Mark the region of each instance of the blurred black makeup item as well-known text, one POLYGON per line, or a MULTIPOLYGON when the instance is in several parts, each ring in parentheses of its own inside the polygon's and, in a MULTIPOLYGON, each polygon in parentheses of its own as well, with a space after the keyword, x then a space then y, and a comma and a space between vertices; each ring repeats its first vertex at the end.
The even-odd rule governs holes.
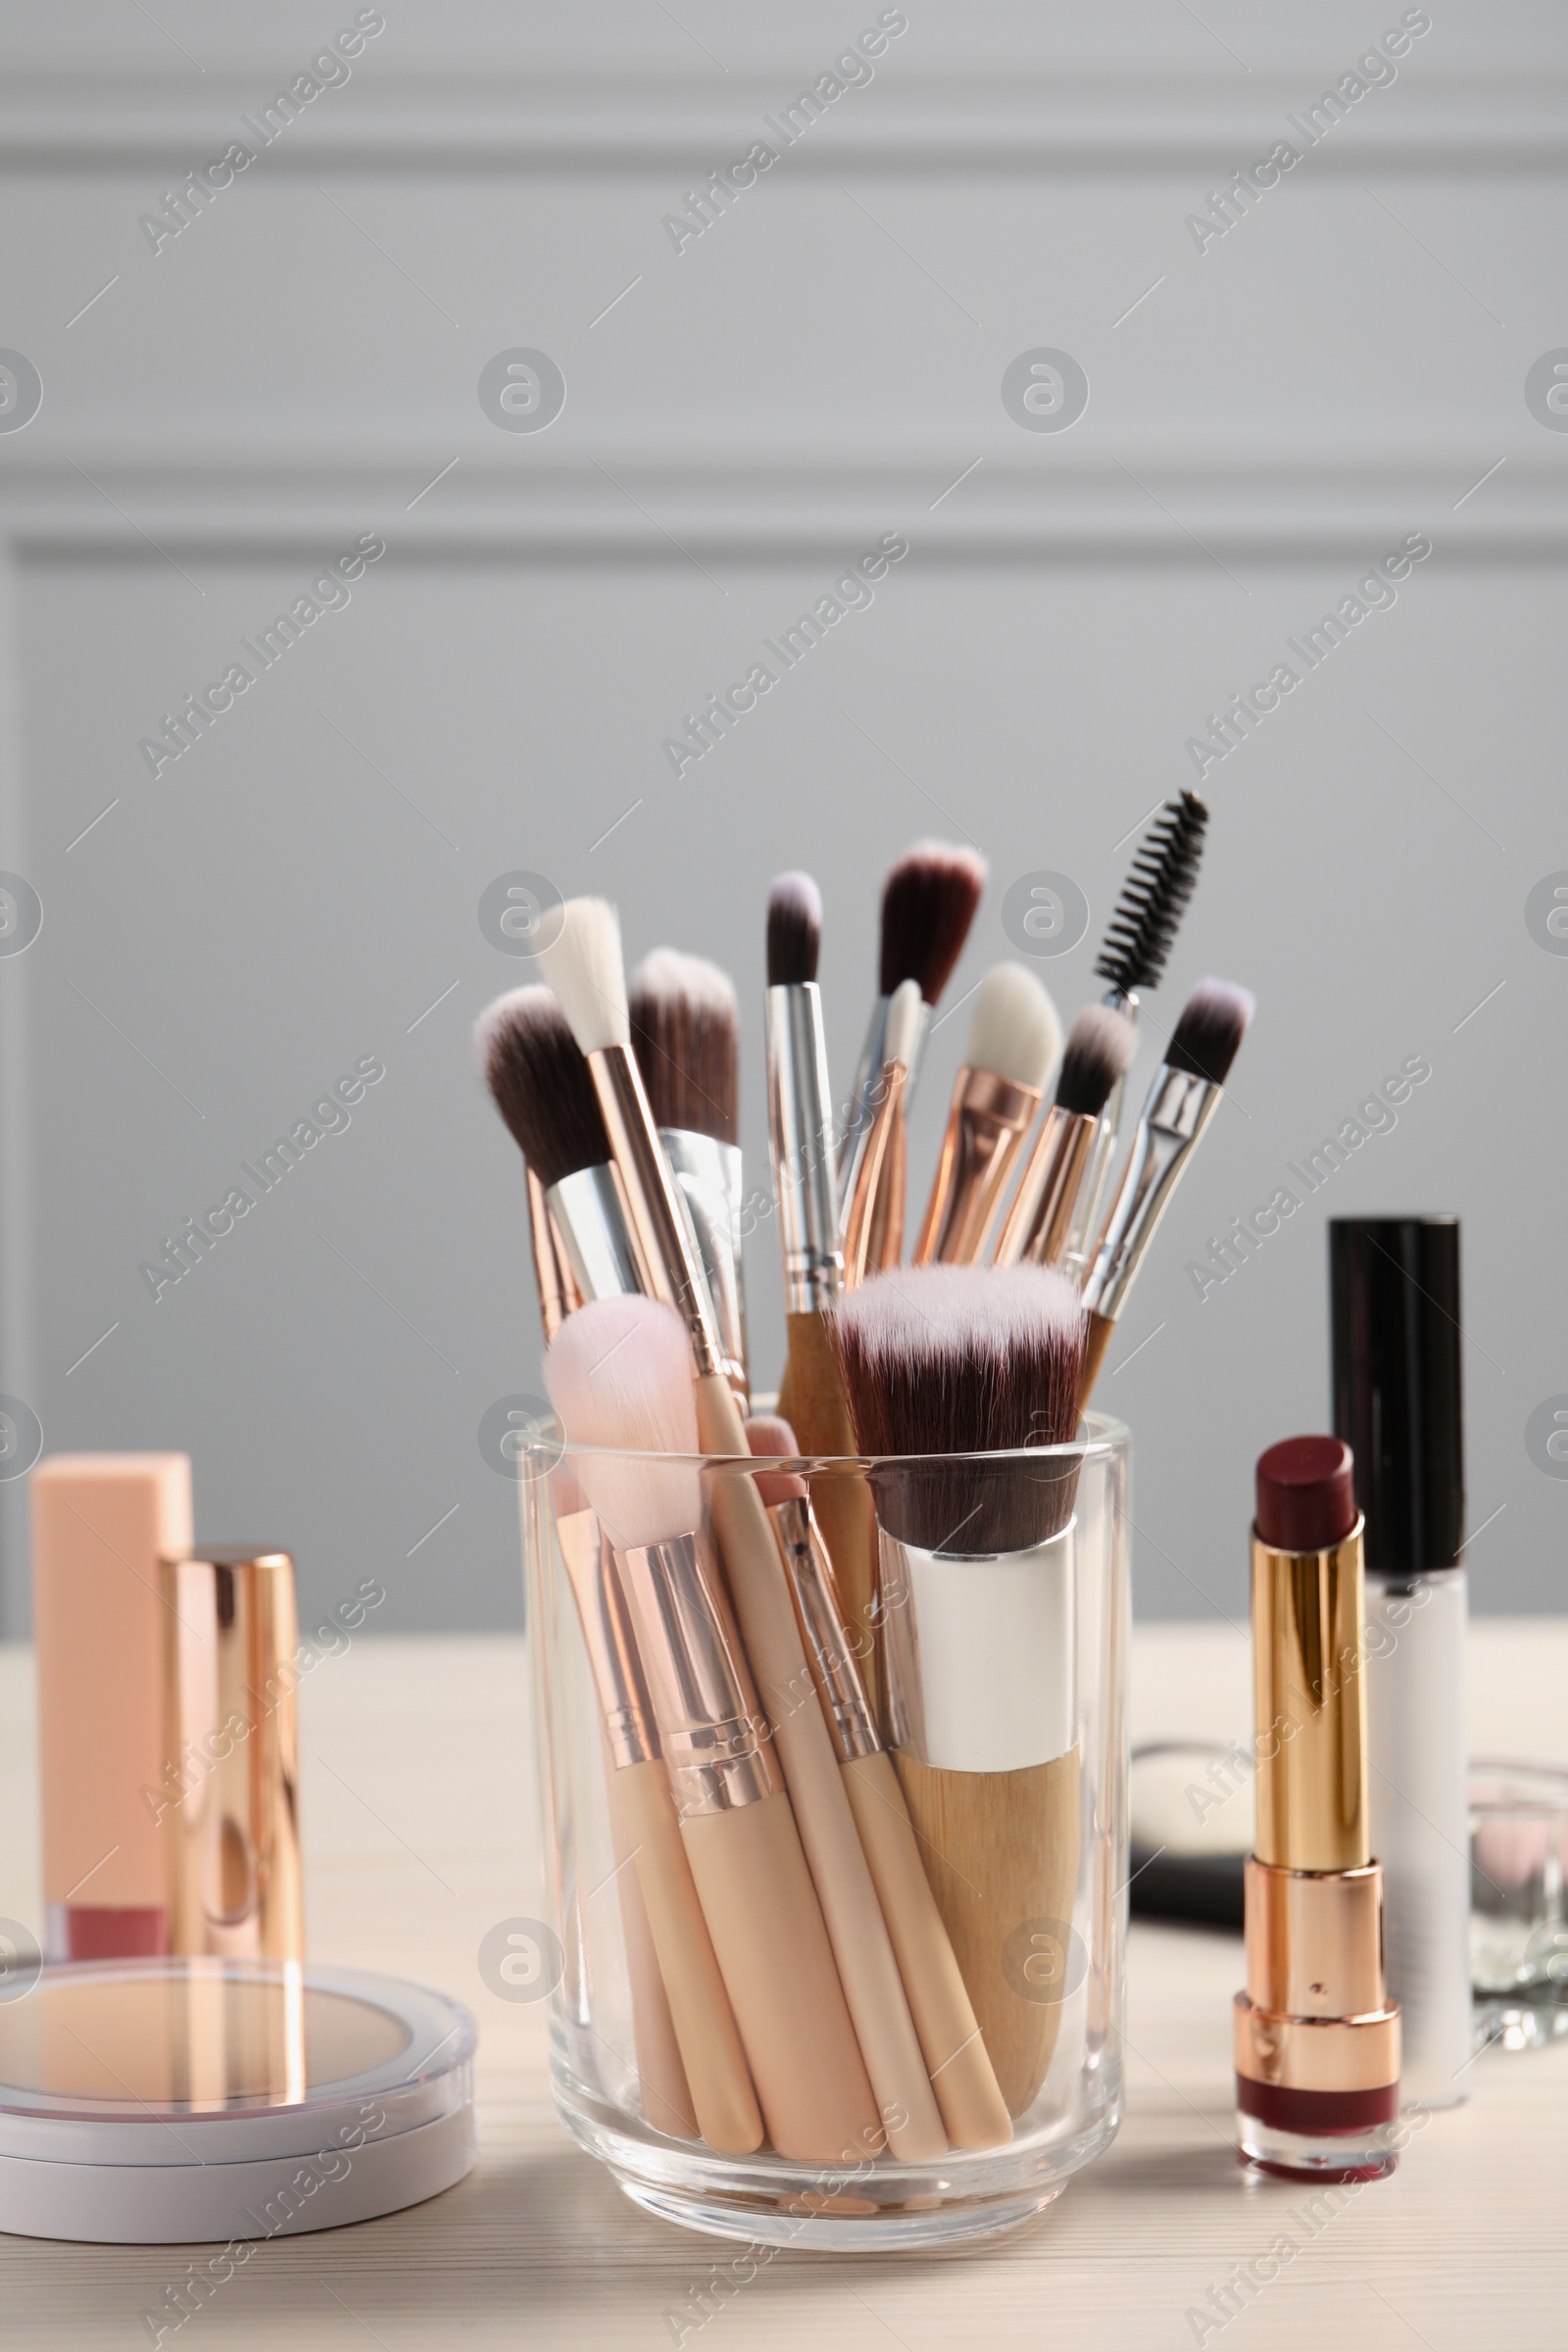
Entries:
POLYGON ((1214 1928, 1240 1935, 1244 1924, 1244 1865, 1253 1833, 1252 1785, 1254 1766, 1249 1745, 1239 1741, 1228 1747, 1216 1742, 1161 1740, 1141 1744, 1132 1751, 1130 1782, 1131 1836, 1129 1900, 1133 1917, 1214 1928))

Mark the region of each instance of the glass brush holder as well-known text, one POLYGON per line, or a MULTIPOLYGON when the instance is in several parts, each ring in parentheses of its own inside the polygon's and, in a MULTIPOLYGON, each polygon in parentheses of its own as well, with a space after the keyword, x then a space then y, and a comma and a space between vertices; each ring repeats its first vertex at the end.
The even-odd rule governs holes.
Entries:
POLYGON ((553 2094, 568 2130, 644 2208, 690 2227, 753 2242, 868 2248, 949 2243, 991 2234, 1034 2216, 1110 2142, 1120 2119, 1127 1858, 1128 1433, 1119 1423, 1089 1414, 1074 1445, 974 1456, 697 1460, 671 1483, 672 1458, 573 1448, 547 1419, 518 1457, 546 1858, 560 1945, 551 1999, 553 2094), (674 1531, 659 1508, 674 1483, 701 1523, 674 1531))

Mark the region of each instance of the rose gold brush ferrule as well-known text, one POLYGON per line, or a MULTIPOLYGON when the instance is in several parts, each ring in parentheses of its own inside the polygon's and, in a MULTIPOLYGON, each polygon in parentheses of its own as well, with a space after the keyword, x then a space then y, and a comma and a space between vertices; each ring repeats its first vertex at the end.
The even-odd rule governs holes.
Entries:
MULTIPOLYGON (((881 1082, 884 1090, 872 1115, 844 1224, 844 1287, 847 1292, 856 1288, 868 1270, 879 1270, 884 1262, 886 1226, 881 1241, 874 1232, 877 1207, 883 1194, 883 1173, 891 1148, 898 1166, 903 1167, 903 1105, 908 1071, 901 1061, 884 1065, 881 1082), (878 1244, 873 1260, 873 1243, 878 1244)), ((903 1204, 902 1194, 897 1203, 899 1244, 902 1249, 903 1204)))
POLYGON ((808 1497, 804 1494, 768 1507, 789 1584, 792 1601, 810 1670, 839 1762, 879 1753, 881 1746, 867 1696, 843 1625, 832 1569, 808 1497))
POLYGON ((974 1263, 981 1257, 1016 1157, 1042 1101, 1042 1089, 1014 1083, 987 1070, 965 1066, 957 1074, 937 1172, 913 1257, 913 1263, 974 1263))
POLYGON ((661 1751, 652 1705, 634 1637, 627 1602, 611 1553, 592 1510, 582 1510, 558 1519, 557 1534, 576 1603, 592 1679, 604 1717, 612 1761, 616 1770, 660 1759, 661 1751))
POLYGON ((526 1171, 531 1248, 546 1345, 552 1342, 568 1314, 583 1302, 551 1217, 545 1189, 531 1166, 526 1171))
POLYGON ((1078 1211, 1085 1180, 1093 1159, 1101 1122, 1088 1114, 1066 1110, 1054 1103, 1047 1111, 998 1241, 993 1262, 1000 1265, 1027 1262, 1056 1268, 1062 1264, 1078 1211))
POLYGON ((781 1791, 783 1784, 772 1762, 769 1725, 760 1706, 722 1578, 703 1535, 695 1533, 653 1544, 627 1547, 615 1553, 630 1608, 677 1812, 683 1819, 744 1808, 781 1791))
POLYGON ((1257 1763, 1255 1848, 1246 1865, 1247 1986, 1234 2003, 1233 2047, 1246 2154, 1283 2171, 1322 2171, 1343 2156, 1347 2177, 1368 2177, 1393 2165, 1376 2135, 1396 2111, 1400 2054, 1399 2010, 1387 1996, 1384 1969, 1382 1869, 1370 1856, 1364 1676, 1362 1521, 1329 1547, 1298 1552, 1276 1548, 1253 1535, 1251 1601, 1257 1763))
POLYGON ((636 1059, 628 1043, 596 1050, 586 1056, 626 1199, 629 1228, 648 1274, 648 1293, 675 1306, 687 1324, 700 1376, 724 1372, 724 1356, 710 1290, 687 1214, 656 1128, 636 1059))

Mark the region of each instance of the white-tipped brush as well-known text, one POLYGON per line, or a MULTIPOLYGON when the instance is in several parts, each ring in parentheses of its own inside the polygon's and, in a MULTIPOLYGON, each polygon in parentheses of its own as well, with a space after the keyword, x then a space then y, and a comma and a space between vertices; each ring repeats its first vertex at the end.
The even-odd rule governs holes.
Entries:
POLYGON ((1060 1051, 1061 1027, 1052 999, 1033 973, 1015 961, 993 968, 978 992, 964 1062, 957 1074, 940 1159, 914 1253, 915 1263, 973 1263, 983 1255, 1015 1160, 1040 1105, 1047 1077, 1060 1051))

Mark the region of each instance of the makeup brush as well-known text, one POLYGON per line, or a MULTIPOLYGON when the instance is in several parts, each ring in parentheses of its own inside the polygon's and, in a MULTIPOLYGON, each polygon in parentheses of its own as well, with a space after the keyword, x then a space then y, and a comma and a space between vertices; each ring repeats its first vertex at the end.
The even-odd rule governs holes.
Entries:
POLYGON ((552 989, 536 983, 498 997, 479 1017, 474 1034, 479 1062, 499 1110, 528 1165, 531 1200, 538 1185, 577 1300, 650 1289, 652 1279, 628 1217, 624 1192, 612 1161, 609 1138, 587 1065, 552 989))
MULTIPOLYGON (((835 1748, 945 2127, 955 2145, 974 2149, 1004 2145, 1011 2136, 1010 2121, 947 1933, 927 1880, 898 1776, 882 1744, 857 1660, 869 1655, 870 1636, 848 1631, 805 1477, 782 1473, 757 1481, 775 1529, 817 1692, 835 1748)), ((756 1416, 747 1426, 754 1453, 800 1457, 796 1434, 785 1419, 756 1416)))
MULTIPOLYGON (((1156 988, 1198 879, 1209 810, 1196 794, 1186 788, 1166 803, 1142 841, 1103 940, 1094 970, 1109 984, 1102 1003, 1136 1022, 1141 997, 1156 988)), ((1082 1211, 1072 1230, 1063 1261, 1067 1272, 1079 1279, 1096 1235, 1122 1118, 1123 1089, 1119 1083, 1106 1102, 1082 1196, 1082 1211)))
POLYGON ((1003 1265, 1023 1261, 1059 1267, 1065 1254, 1078 1201, 1105 1103, 1129 1067, 1136 1049, 1136 1033, 1128 1017, 1106 1004, 1082 1008, 1067 1038, 1053 1104, 1036 1139, 997 1245, 994 1262, 1003 1265))
MULTIPOLYGON (((592 1509, 563 1507, 576 1496, 555 1494, 557 1537, 570 1581, 603 1720, 608 1794, 631 1981, 635 2033, 648 2120, 661 2130, 702 2138, 724 2153, 750 2153, 761 2145, 763 2128, 738 2031, 680 1834, 655 1717, 618 1572, 592 1509), (673 2061, 663 2050, 662 2030, 666 2019, 676 2047, 673 2061)), ((553 1476, 558 1488, 565 1474, 563 1465, 553 1476)))
POLYGON ((891 997, 881 1038, 887 1057, 864 1096, 870 1116, 854 1190, 849 1197, 844 1222, 845 1290, 854 1290, 865 1275, 899 1263, 902 1251, 905 1207, 906 1134, 905 1107, 912 1057, 918 1054, 925 1008, 913 978, 902 982, 891 997))
MULTIPOLYGON (((780 875, 771 886, 767 914, 765 1021, 770 1143, 785 1282, 787 1355, 777 1402, 790 1414, 806 1451, 832 1458, 854 1452, 848 1415, 822 1318, 844 1290, 844 1261, 839 1243, 830 1090, 820 998, 815 981, 821 931, 821 899, 812 877, 799 872, 780 875)), ((875 1532, 865 1489, 854 1478, 822 1481, 821 1520, 834 1567, 855 1622, 868 1642, 875 1576, 875 1532)))
POLYGON ((598 1449, 575 1464, 615 1557, 674 1798, 680 1833, 771 2141, 780 2154, 801 2160, 837 2161, 846 2148, 880 2146, 882 2132, 808 1866, 717 1561, 704 1532, 697 1428, 687 1338, 678 1317, 659 1302, 627 1298, 587 1305, 565 1324, 544 1358, 546 1389, 572 1444, 598 1449))
POLYGON ((1254 998, 1245 989, 1223 980, 1207 979, 1190 994, 1147 1099, 1117 1195, 1083 1287, 1083 1302, 1091 1311, 1081 1404, 1086 1404, 1146 1250, 1174 1191, 1219 1102, 1223 1087, 1254 1010, 1254 998))
POLYGON ((967 938, 986 880, 987 864, 978 852, 928 840, 910 847, 887 873, 882 899, 877 1000, 873 1006, 851 1094, 846 1132, 838 1153, 840 1219, 846 1228, 875 1106, 869 1099, 888 1058, 886 1031, 893 996, 903 982, 912 979, 918 986, 923 1011, 913 1040, 909 1086, 911 1096, 930 1024, 930 1012, 940 999, 967 938))
POLYGON ((1070 1447, 1076 1429, 1087 1318, 1069 1283, 1046 1268, 906 1269, 870 1280, 836 1310, 830 1324, 859 1450, 875 1459, 868 1473, 879 1521, 890 1722, 899 1771, 928 1875, 1010 2114, 1019 2116, 1039 2093, 1056 2038, 1060 2003, 1036 2000, 1015 1945, 1072 1916, 1078 1871, 1080 1752, 1076 1695, 1074 1513, 1080 1455, 1020 1450, 1070 1447), (930 1458, 1002 1454, 1003 1460, 930 1458))
POLYGON ((1061 1050, 1061 1026, 1051 998, 1036 977, 1021 964, 1012 961, 992 968, 978 990, 963 1064, 956 1077, 942 1152, 912 1262, 973 1263, 982 1256, 1018 1152, 1041 1104, 1045 1082, 1061 1050))
POLYGON ((728 975, 710 961, 662 947, 647 956, 630 979, 628 1004, 632 1043, 660 1137, 689 1213, 719 1323, 727 1375, 745 1406, 747 1391, 744 1298, 739 1233, 744 1192, 738 1122, 739 1026, 736 993, 728 975))
MULTIPOLYGON (((749 1449, 736 1399, 722 1372, 710 1298, 630 1049, 617 916, 608 902, 579 899, 564 903, 559 931, 545 957, 564 1011, 589 1064, 631 1213, 662 1291, 684 1319, 694 1364, 697 1441, 705 1456, 736 1457, 733 1469, 710 1460, 705 1475, 710 1513, 751 1667, 774 1731, 775 1743, 841 1976, 854 1976, 861 1948, 880 1920, 875 1894, 819 1709, 795 1703, 808 1680, 801 1639, 770 1525, 749 1470, 749 1449)), ((555 1347, 569 1343, 587 1308, 564 1324, 555 1347)))
POLYGON ((776 877, 770 889, 766 928, 766 990, 764 1011, 771 1166, 778 1211, 786 1311, 786 1361, 779 1385, 779 1407, 800 1405, 810 1450, 837 1453, 847 1450, 848 1424, 818 1325, 822 1310, 836 1299, 843 1288, 843 1257, 839 1240, 830 1087, 820 995, 816 983, 822 913, 820 894, 810 875, 794 871, 776 877), (795 1398, 797 1378, 809 1384, 804 1399, 795 1398), (819 1395, 825 1365, 829 1389, 819 1395), (822 1417, 837 1402, 824 1432, 822 1417))

